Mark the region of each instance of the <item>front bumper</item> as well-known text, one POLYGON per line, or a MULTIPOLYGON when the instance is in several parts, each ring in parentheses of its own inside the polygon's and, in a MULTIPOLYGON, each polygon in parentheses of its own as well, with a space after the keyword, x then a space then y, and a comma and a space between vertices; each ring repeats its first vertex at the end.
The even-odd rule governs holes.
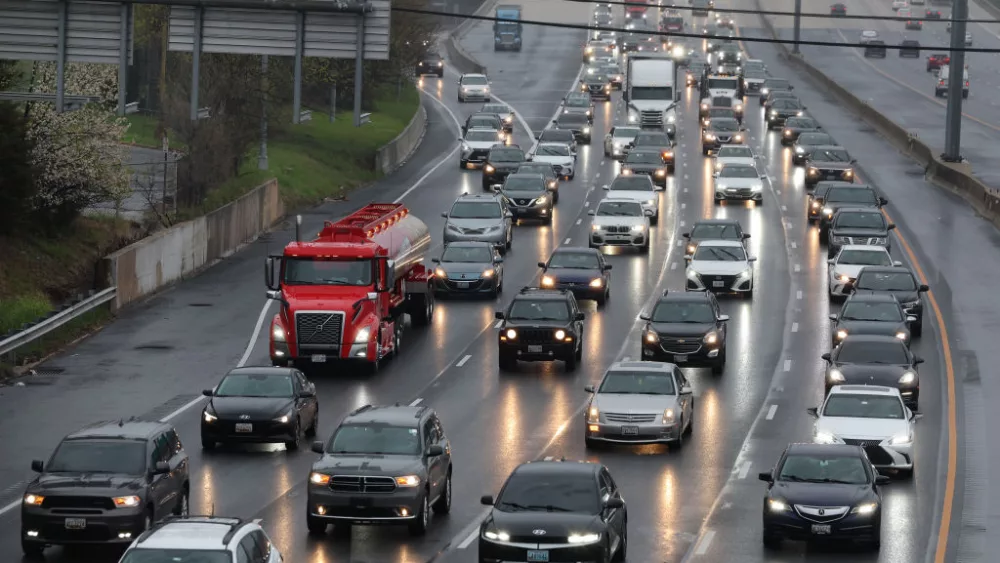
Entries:
POLYGON ((444 72, 444 67, 435 63, 432 64, 426 63, 415 65, 414 71, 417 77, 428 75, 442 76, 444 72))
POLYGON ((509 543, 493 542, 480 536, 478 550, 480 563, 501 563, 522 562, 535 560, 564 563, 593 562, 603 561, 605 544, 601 541, 586 545, 545 543, 541 544, 531 543, 509 543), (528 552, 535 552, 534 559, 528 559, 528 552), (544 556, 538 552, 545 552, 544 556))
POLYGON ((459 90, 458 97, 464 101, 474 100, 475 101, 489 101, 491 98, 489 91, 473 90, 459 90))
POLYGON ((450 278, 443 278, 435 276, 432 280, 432 287, 435 292, 456 295, 491 294, 496 291, 498 284, 498 279, 495 275, 488 278, 481 277, 473 279, 459 278, 454 279, 450 278))
POLYGON ((397 488, 393 493, 366 494, 355 492, 344 492, 331 490, 328 486, 310 484, 307 496, 307 511, 309 516, 334 522, 373 525, 392 525, 405 524, 417 517, 423 504, 424 491, 420 488, 397 488))
POLYGON ((536 206, 530 206, 520 207, 512 205, 509 208, 515 219, 546 219, 552 216, 552 205, 536 206))
POLYGON ((692 274, 687 274, 685 288, 688 291, 711 291, 714 293, 731 293, 742 294, 751 293, 753 289, 753 277, 747 277, 707 274, 708 275, 692 274))
POLYGON ((808 185, 813 185, 821 181, 835 181, 854 182, 854 170, 814 168, 807 171, 805 177, 805 183, 808 185))
MULTIPOLYGON (((849 514, 841 519, 828 522, 813 522, 799 516, 791 506, 787 512, 775 513, 764 507, 763 526, 765 533, 772 537, 799 541, 828 540, 871 541, 879 539, 880 535, 880 513, 869 515, 861 515, 849 514), (828 526, 829 533, 819 534, 813 532, 813 525, 828 526)), ((820 516, 817 520, 826 520, 820 516)))
POLYGON ((288 441, 297 439, 294 432, 294 427, 291 422, 281 423, 271 420, 263 421, 259 420, 245 421, 216 419, 212 422, 206 422, 202 416, 201 429, 201 435, 204 441, 248 443, 271 443, 288 441), (237 425, 250 424, 250 431, 240 432, 236 430, 237 425))
POLYGON ((567 290, 574 294, 574 298, 581 299, 595 300, 605 295, 606 291, 606 287, 603 283, 598 286, 591 286, 589 282, 568 282, 556 280, 553 285, 543 285, 542 287, 547 289, 550 288, 561 290, 567 290))
POLYGON ((613 443, 630 444, 646 444, 670 442, 679 439, 680 429, 678 422, 664 424, 660 421, 649 423, 623 423, 602 421, 597 423, 586 423, 585 437, 589 440, 613 443))
POLYGON ((142 507, 128 508, 116 508, 104 511, 100 514, 85 513, 78 514, 66 509, 56 509, 60 513, 55 515, 51 509, 23 506, 21 514, 21 538, 26 541, 50 545, 105 544, 121 544, 128 545, 144 530, 144 516, 142 507), (67 522, 71 520, 82 520, 84 525, 79 529, 68 529, 67 522))
POLYGON ((590 235, 590 246, 594 247, 603 246, 616 246, 639 247, 644 247, 648 245, 648 233, 644 231, 620 233, 612 233, 603 230, 599 231, 592 231, 590 235))
POLYGON ((736 200, 762 202, 762 191, 756 191, 751 188, 727 188, 721 190, 719 189, 715 190, 714 195, 716 201, 736 200))
POLYGON ((570 342, 558 342, 552 341, 547 343, 533 344, 503 339, 499 343, 499 352, 501 356, 524 361, 548 361, 563 360, 571 357, 575 354, 576 344, 575 339, 570 342))
POLYGON ((650 342, 645 338, 641 338, 642 359, 648 361, 663 361, 686 367, 708 367, 718 364, 721 360, 722 346, 716 344, 711 346, 704 344, 700 335, 688 338, 680 339, 663 337, 655 342, 650 342), (679 340, 690 340, 692 344, 685 342, 675 342, 679 340), (696 349, 693 343, 697 343, 696 349))

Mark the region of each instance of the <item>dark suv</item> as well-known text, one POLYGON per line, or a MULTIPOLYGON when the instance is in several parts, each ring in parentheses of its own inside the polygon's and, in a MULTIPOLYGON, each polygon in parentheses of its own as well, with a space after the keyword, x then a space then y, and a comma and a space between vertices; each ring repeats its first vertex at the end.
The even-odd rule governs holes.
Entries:
POLYGON ((175 429, 167 423, 134 419, 98 422, 66 436, 47 462, 32 460, 31 469, 40 474, 26 486, 21 509, 21 540, 24 553, 30 557, 39 557, 47 545, 92 544, 119 544, 126 546, 156 522, 169 514, 187 515, 189 507, 189 460, 175 429))
POLYGON ((545 177, 540 174, 516 173, 507 176, 502 187, 498 190, 505 199, 515 221, 519 221, 523 219, 536 219, 547 225, 552 224, 554 201, 548 189, 545 177))
POLYGON ((850 184, 843 183, 836 185, 832 185, 827 191, 823 200, 823 206, 819 215, 820 223, 820 237, 825 237, 831 221, 839 209, 848 207, 853 208, 874 208, 879 209, 883 206, 888 204, 888 200, 879 196, 874 187, 866 184, 850 184))
POLYGON ((444 59, 437 53, 429 51, 416 62, 414 73, 417 77, 427 75, 435 75, 439 77, 443 77, 444 71, 444 59))
POLYGON ((738 219, 702 219, 694 222, 691 231, 682 233, 682 237, 686 239, 686 254, 694 254, 699 242, 706 240, 729 240, 744 241, 750 238, 750 234, 744 233, 738 219))
POLYGON ((499 369, 504 370, 516 369, 518 361, 546 361, 563 360, 568 371, 574 371, 582 357, 585 314, 581 311, 573 294, 567 290, 524 288, 515 296, 506 312, 496 311, 496 318, 502 320, 499 330, 498 342, 499 350, 499 369))
POLYGON ((844 147, 830 145, 813 147, 806 161, 806 173, 804 183, 808 189, 822 180, 853 182, 855 178, 855 172, 854 168, 857 162, 844 147))
POLYGON ((650 313, 639 316, 646 324, 641 337, 642 360, 665 361, 682 366, 709 366, 715 374, 723 373, 726 361, 726 344, 728 315, 722 314, 719 304, 712 292, 673 292, 665 291, 650 313))
POLYGON ((482 186, 484 190, 490 190, 495 186, 502 185, 507 176, 515 172, 522 163, 526 162, 525 152, 515 145, 506 147, 494 147, 488 154, 483 167, 482 186))
POLYGON ((424 535, 428 527, 431 508, 437 515, 450 512, 452 496, 452 461, 450 443, 435 411, 425 406, 408 406, 397 404, 393 406, 363 406, 347 415, 327 442, 314 442, 311 449, 322 457, 312 464, 307 492, 307 527, 311 534, 324 534, 329 524, 399 525, 406 524, 413 535, 424 535))
POLYGON ((892 241, 888 233, 897 227, 888 221, 885 216, 878 208, 841 208, 833 217, 828 230, 828 258, 835 257, 843 245, 859 245, 882 246, 891 251, 892 241))

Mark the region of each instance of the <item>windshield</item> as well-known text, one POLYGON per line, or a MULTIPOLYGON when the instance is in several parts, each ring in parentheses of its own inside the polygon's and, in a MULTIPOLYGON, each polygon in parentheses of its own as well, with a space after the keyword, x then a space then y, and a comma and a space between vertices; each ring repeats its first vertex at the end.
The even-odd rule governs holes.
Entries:
POLYGON ((813 145, 811 146, 830 144, 834 142, 833 138, 829 134, 823 133, 805 133, 800 135, 797 142, 801 145, 813 145))
POLYGON ((691 232, 691 238, 699 240, 727 239, 736 240, 742 239, 741 233, 736 225, 730 224, 697 224, 691 232))
POLYGON ((751 68, 747 69, 744 69, 744 79, 760 79, 765 78, 766 74, 765 72, 759 69, 755 68, 751 68))
POLYGON ((851 158, 849 154, 846 150, 838 149, 822 149, 813 151, 810 158, 815 161, 840 162, 850 162, 851 158))
POLYGON ((584 126, 589 124, 588 117, 584 114, 564 114, 558 118, 557 123, 559 127, 563 127, 584 126))
POLYGON ((719 89, 734 90, 738 89, 738 79, 732 78, 709 78, 708 83, 708 89, 719 89))
POLYGON ((902 313, 897 305, 893 303, 879 302, 853 302, 845 305, 840 314, 840 320, 847 321, 899 322, 903 321, 902 313))
POLYGON ((58 447, 44 468, 47 473, 115 473, 131 475, 139 475, 145 471, 146 447, 145 442, 134 440, 112 440, 88 439, 86 440, 65 440, 58 447))
POLYGON ((609 187, 609 191, 654 191, 654 188, 648 178, 644 176, 618 176, 609 187))
POLYGON ((221 381, 214 394, 219 397, 250 397, 273 398, 290 398, 293 394, 293 385, 289 376, 282 374, 229 374, 221 381))
POLYGON ((797 117, 795 118, 789 118, 786 122, 786 126, 792 128, 801 128, 806 129, 811 128, 815 128, 818 126, 816 122, 810 118, 805 118, 797 117))
POLYGON ((623 127, 619 127, 614 129, 613 138, 634 139, 638 136, 640 132, 640 128, 623 127))
POLYGON ((750 166, 732 165, 725 165, 719 174, 719 178, 757 178, 759 175, 756 169, 750 166))
POLYGON ((885 266, 892 266, 892 261, 889 255, 883 249, 873 250, 848 250, 846 249, 841 252, 836 264, 843 265, 885 266))
POLYGON ((827 417, 869 418, 880 419, 895 419, 902 420, 904 416, 903 404, 899 398, 893 396, 848 394, 834 394, 827 401, 822 414, 827 417))
POLYGON ((657 323, 680 323, 701 324, 712 323, 716 322, 716 317, 711 306, 705 303, 685 302, 668 302, 659 302, 655 308, 651 317, 652 322, 657 323))
POLYGON ((498 219, 502 217, 502 211, 498 202, 456 202, 452 208, 449 217, 453 219, 480 219, 493 218, 498 219))
POLYGON ((844 188, 832 189, 828 192, 826 201, 833 202, 845 202, 873 204, 877 202, 875 194, 870 189, 844 188))
POLYGON ((662 156, 657 152, 647 152, 631 151, 625 159, 625 163, 652 164, 662 164, 663 162, 662 156))
POLYGON ((462 76, 462 85, 488 85, 488 79, 483 76, 462 76))
POLYGON ((418 455, 421 451, 421 443, 417 427, 403 426, 394 426, 383 424, 372 423, 366 424, 341 425, 333 436, 327 446, 326 453, 335 453, 387 455, 418 455))
POLYGON ((564 301, 554 300, 541 300, 519 299, 514 301, 506 318, 513 320, 542 321, 565 321, 569 320, 569 310, 567 305, 564 301))
POLYGON ((773 91, 780 90, 789 90, 790 85, 789 81, 782 79, 767 79, 764 86, 773 91))
POLYGON ((744 250, 741 246, 708 246, 703 244, 698 247, 693 258, 700 261, 746 261, 746 254, 744 250))
POLYGON ((861 289, 879 291, 916 291, 917 287, 916 283, 912 275, 907 272, 891 272, 887 273, 877 272, 863 272, 855 284, 856 289, 861 289))
POLYGON ((495 149, 490 152, 489 157, 489 161, 500 162, 520 162, 525 160, 525 154, 519 149, 504 148, 506 149, 495 149))
POLYGON ((540 145, 536 150, 536 155, 561 156, 569 157, 571 154, 569 147, 564 145, 551 144, 553 145, 540 145))
POLYGON ((493 257, 491 249, 484 246, 448 246, 443 253, 441 259, 442 262, 458 263, 488 263, 492 261, 493 257))
POLYGON ((515 472, 507 482, 495 504, 495 508, 504 512, 531 511, 563 512, 580 513, 597 515, 601 511, 596 480, 592 474, 586 474, 558 472, 547 473, 533 472, 529 473, 515 472))
POLYGON ((818 454, 797 455, 793 454, 786 458, 777 476, 778 481, 854 484, 858 485, 870 483, 862 458, 855 456, 827 455, 818 454))
POLYGON ((483 142, 493 141, 500 143, 498 132, 494 130, 470 130, 466 136, 466 141, 483 142))
POLYGON ((199 550, 158 548, 152 549, 146 548, 138 549, 127 551, 120 563, 233 563, 233 557, 228 551, 216 550, 199 550))
POLYGON ((494 128, 497 124, 497 117, 477 116, 475 117, 470 117, 467 126, 468 129, 479 128, 494 128))
MULTIPOLYGON (((884 218, 882 214, 877 212, 843 212, 838 214, 834 228, 852 228, 881 229, 885 228, 884 218)), ((828 203, 831 200, 827 199, 828 203)))
POLYGON ((336 285, 367 286, 373 284, 373 268, 371 260, 364 259, 354 260, 285 257, 284 261, 283 282, 288 285, 336 285))
POLYGON ((717 120, 712 122, 711 129, 715 131, 727 132, 731 132, 739 130, 739 124, 733 120, 717 120))
POLYGON ((631 89, 631 100, 654 100, 673 101, 673 88, 668 86, 662 87, 640 86, 633 86, 631 89))
POLYGON ((905 344, 901 342, 881 342, 859 341, 848 339, 841 344, 835 359, 837 363, 854 364, 876 364, 899 365, 909 365, 910 363, 905 344))
POLYGON ((550 258, 547 268, 565 268, 588 269, 597 269, 601 267, 597 256, 591 253, 577 252, 555 252, 550 258))
POLYGON ((721 158, 725 157, 740 158, 753 158, 752 150, 747 147, 731 146, 723 146, 718 152, 718 157, 721 158))
POLYGON ((538 176, 523 177, 511 176, 507 177, 503 185, 503 191, 514 191, 537 192, 546 190, 544 180, 538 176))
POLYGON ((634 372, 626 371, 610 371, 606 375, 596 393, 616 394, 661 395, 677 395, 672 374, 668 372, 638 371, 634 372))
POLYGON ((683 18, 681 17, 676 17, 670 16, 665 19, 666 23, 671 24, 683 24, 684 22, 683 18))
POLYGON ((604 202, 599 205, 596 211, 596 216, 615 216, 638 217, 643 216, 643 211, 640 203, 636 202, 628 201, 626 202, 604 202))
POLYGON ((797 100, 789 98, 779 99, 773 103, 772 107, 778 109, 800 109, 801 106, 797 100))

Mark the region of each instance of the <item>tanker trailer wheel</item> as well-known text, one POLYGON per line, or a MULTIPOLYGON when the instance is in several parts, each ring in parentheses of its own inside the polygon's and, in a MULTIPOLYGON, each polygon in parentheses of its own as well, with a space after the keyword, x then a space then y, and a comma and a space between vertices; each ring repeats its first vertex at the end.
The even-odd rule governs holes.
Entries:
POLYGON ((427 293, 412 294, 409 313, 413 324, 417 326, 427 326, 431 324, 433 317, 435 304, 433 292, 429 286, 427 293))

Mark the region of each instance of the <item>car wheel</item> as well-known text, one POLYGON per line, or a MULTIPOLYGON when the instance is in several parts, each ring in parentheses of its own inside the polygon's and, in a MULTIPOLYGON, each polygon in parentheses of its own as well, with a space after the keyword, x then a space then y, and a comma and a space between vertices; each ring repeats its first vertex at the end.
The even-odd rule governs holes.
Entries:
POLYGON ((543 224, 546 225, 551 225, 553 221, 553 219, 551 215, 547 215, 543 220, 543 224))
POLYGON ((468 161, 462 160, 460 160, 460 169, 466 169, 468 164, 468 161))
POLYGON ((914 477, 915 472, 913 468, 906 470, 899 470, 897 474, 901 479, 910 480, 914 477))
POLYGON ((721 375, 724 373, 725 365, 725 359, 724 357, 712 364, 711 369, 713 375, 721 375))
POLYGON ((914 337, 920 337, 922 334, 922 317, 911 327, 911 335, 914 337))
POLYGON ((621 562, 625 562, 627 558, 627 519, 625 519, 622 525, 620 541, 617 552, 614 555, 614 561, 621 562))
POLYGON ((603 306, 606 304, 607 298, 607 292, 605 292, 595 298, 595 300, 598 306, 603 306))
POLYGON ((575 351, 568 356, 564 358, 565 368, 567 372, 574 372, 577 368, 577 356, 575 351))
POLYGON ((600 448, 600 444, 598 441, 588 437, 585 437, 585 448, 593 450, 600 448))
POLYGON ((556 204, 559 202, 559 192, 558 190, 554 192, 553 193, 553 203, 556 204))
POLYGON ((189 498, 190 494, 186 484, 181 496, 180 500, 174 509, 173 514, 180 517, 186 517, 190 514, 189 503, 189 498))
POLYGON ((433 507, 435 514, 446 514, 450 512, 452 500, 452 471, 449 469, 443 491, 439 499, 435 503, 433 507))
POLYGON ((778 537, 772 534, 765 528, 762 534, 762 542, 765 548, 772 549, 776 549, 780 547, 781 543, 781 539, 778 537))
POLYGON ((293 439, 284 442, 287 451, 297 451, 299 444, 299 440, 301 437, 301 433, 300 420, 296 418, 292 433, 293 439))
POLYGON ((201 440, 202 445, 202 449, 207 450, 214 450, 217 444, 214 440, 210 439, 204 435, 202 435, 201 440))
POLYGON ((310 535, 321 535, 326 533, 328 526, 328 522, 320 518, 311 515, 307 515, 307 528, 310 535))
MULTIPOLYGON (((684 431, 679 431, 678 437, 674 440, 669 443, 670 450, 671 449, 679 450, 683 448, 684 440, 684 431)), ((682 417, 681 421, 680 428, 683 428, 684 421, 682 417)))
POLYGON ((22 551, 26 558, 31 560, 44 558, 44 554, 45 544, 40 542, 36 542, 28 540, 22 538, 21 541, 22 551))
POLYGON ((429 524, 429 519, 430 517, 427 496, 425 494, 421 502, 421 509, 417 516, 408 526, 410 534, 414 536, 422 536, 426 534, 429 524))
POLYGON ((517 366, 517 361, 513 358, 508 355, 501 353, 498 362, 498 366, 501 371, 512 371, 516 370, 517 366))
POLYGON ((315 437, 317 434, 319 413, 317 408, 317 410, 313 417, 310 427, 306 429, 305 435, 308 437, 315 437))

